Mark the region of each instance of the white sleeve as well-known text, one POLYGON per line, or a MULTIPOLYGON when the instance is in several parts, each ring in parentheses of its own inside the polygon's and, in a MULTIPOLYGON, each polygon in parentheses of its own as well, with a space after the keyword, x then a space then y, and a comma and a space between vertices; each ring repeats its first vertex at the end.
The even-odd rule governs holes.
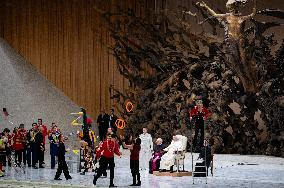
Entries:
POLYGON ((149 135, 149 139, 150 145, 151 150, 153 150, 153 143, 151 135, 149 135))

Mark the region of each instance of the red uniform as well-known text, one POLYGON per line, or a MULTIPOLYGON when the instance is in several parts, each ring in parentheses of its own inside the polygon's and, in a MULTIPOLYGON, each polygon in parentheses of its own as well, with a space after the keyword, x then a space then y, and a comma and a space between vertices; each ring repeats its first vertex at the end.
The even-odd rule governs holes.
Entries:
POLYGON ((115 154, 119 156, 120 156, 119 146, 117 142, 115 141, 110 140, 112 139, 106 139, 108 140, 104 141, 101 147, 100 152, 101 150, 101 155, 107 158, 113 158, 115 154))
POLYGON ((18 131, 14 134, 13 139, 13 149, 16 150, 23 150, 24 148, 24 146, 22 140, 22 135, 20 131, 18 131))
POLYGON ((95 159, 96 161, 100 158, 102 150, 101 149, 103 142, 101 142, 100 144, 99 142, 98 148, 96 150, 96 154, 95 159))
POLYGON ((198 145, 202 147, 204 138, 204 120, 207 120, 208 118, 211 114, 206 108, 202 106, 200 111, 196 105, 190 112, 190 120, 192 120, 192 118, 195 118, 195 133, 193 141, 193 146, 196 146, 197 142, 197 137, 200 131, 201 133, 201 135, 199 139, 199 143, 198 145))
POLYGON ((200 113, 197 106, 195 106, 190 112, 190 118, 197 116, 202 116, 203 118, 203 120, 207 120, 208 118, 211 114, 211 112, 210 112, 204 107, 203 106, 201 111, 200 113))
POLYGON ((42 133, 43 139, 43 144, 45 145, 46 136, 48 135, 47 127, 44 125, 40 125, 40 128, 42 129, 40 129, 42 133))
POLYGON ((110 186, 114 186, 113 182, 114 176, 114 165, 115 167, 114 158, 114 154, 120 156, 119 146, 117 142, 111 139, 108 139, 103 142, 103 143, 100 150, 101 152, 101 157, 99 162, 100 166, 97 172, 96 176, 94 176, 93 184, 96 185, 96 182, 99 177, 106 172, 108 166, 109 166, 110 172, 110 186))

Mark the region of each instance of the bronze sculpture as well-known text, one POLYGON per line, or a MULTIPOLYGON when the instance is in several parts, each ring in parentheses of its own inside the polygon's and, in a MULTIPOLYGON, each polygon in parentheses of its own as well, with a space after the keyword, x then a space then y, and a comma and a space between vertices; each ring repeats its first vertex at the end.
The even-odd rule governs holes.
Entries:
POLYGON ((231 69, 235 70, 240 79, 242 83, 244 88, 247 92, 254 93, 257 91, 258 86, 257 67, 255 61, 252 59, 247 58, 245 53, 244 34, 245 22, 251 18, 256 15, 256 0, 254 0, 254 6, 253 11, 250 15, 244 16, 239 12, 240 5, 246 3, 246 1, 229 0, 226 4, 226 8, 227 8, 229 12, 224 14, 218 14, 203 2, 198 2, 197 5, 204 8, 208 11, 210 15, 217 19, 224 26, 225 30, 225 36, 226 50, 228 58, 229 65, 231 69))

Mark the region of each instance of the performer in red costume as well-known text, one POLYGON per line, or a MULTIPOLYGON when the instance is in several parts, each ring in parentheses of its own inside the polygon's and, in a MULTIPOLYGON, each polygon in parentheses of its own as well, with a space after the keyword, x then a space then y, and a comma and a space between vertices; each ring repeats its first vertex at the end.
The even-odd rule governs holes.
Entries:
POLYGON ((207 120, 208 118, 211 114, 203 105, 203 101, 201 100, 197 100, 196 102, 196 106, 191 110, 189 116, 190 114, 190 119, 191 123, 193 120, 195 123, 195 133, 193 141, 193 146, 196 146, 197 138, 199 131, 201 131, 201 136, 199 140, 199 144, 198 145, 202 147, 204 139, 204 120, 207 120))
POLYGON ((110 171, 110 183, 109 187, 116 187, 113 182, 114 176, 114 169, 115 165, 114 160, 114 154, 121 156, 121 152, 119 150, 119 146, 115 138, 116 137, 113 133, 113 135, 108 135, 108 137, 103 143, 101 147, 101 155, 99 163, 100 166, 97 173, 94 177, 93 182, 94 185, 96 185, 97 180, 106 170, 108 165, 109 165, 110 171))

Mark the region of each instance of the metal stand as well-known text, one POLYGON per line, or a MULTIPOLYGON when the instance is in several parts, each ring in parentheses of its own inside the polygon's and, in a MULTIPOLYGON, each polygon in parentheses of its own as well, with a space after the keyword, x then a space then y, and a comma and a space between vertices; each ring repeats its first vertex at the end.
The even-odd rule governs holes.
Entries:
MULTIPOLYGON (((193 154, 193 146, 192 131, 192 125, 191 127, 191 148, 192 164, 192 171, 193 185, 195 182, 194 183, 195 178, 194 175, 197 174, 203 174, 205 173, 206 185, 207 183, 207 181, 208 171, 206 163, 207 157, 207 151, 206 146, 204 146, 205 148, 204 165, 195 165, 195 164, 197 161, 198 160, 194 161, 193 154), (195 173, 196 167, 199 168, 205 168, 205 172, 196 172, 195 173)), ((205 134, 205 121, 204 123, 204 136, 205 134)), ((200 137, 199 138, 200 140, 200 137)))

